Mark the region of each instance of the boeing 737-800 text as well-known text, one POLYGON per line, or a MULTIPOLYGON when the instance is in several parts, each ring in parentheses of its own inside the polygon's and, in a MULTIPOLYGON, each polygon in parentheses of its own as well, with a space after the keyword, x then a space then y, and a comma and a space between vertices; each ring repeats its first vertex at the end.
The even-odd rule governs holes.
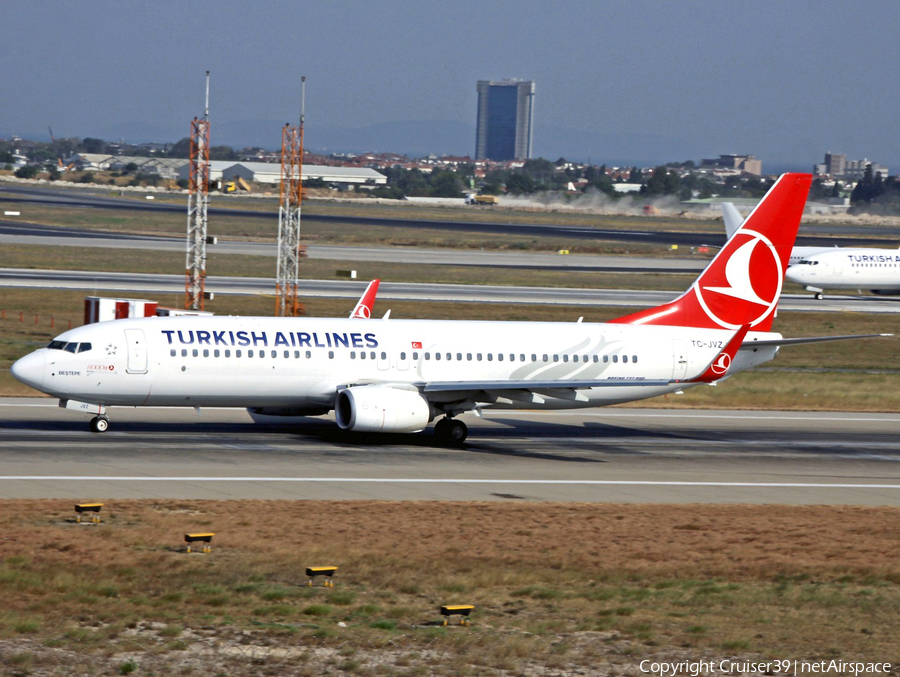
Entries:
POLYGON ((685 294, 669 303, 606 323, 561 323, 371 319, 231 317, 178 317, 107 321, 70 330, 13 364, 12 374, 22 382, 60 399, 61 406, 94 414, 91 425, 96 432, 108 429, 107 406, 245 407, 261 415, 317 415, 334 410, 339 428, 367 432, 409 432, 421 430, 438 417, 435 433, 448 440, 463 441, 468 429, 456 416, 488 408, 567 409, 600 406, 643 399, 718 380, 773 359, 783 344, 830 339, 786 339, 770 331, 787 264, 811 181, 807 174, 784 174, 685 294))

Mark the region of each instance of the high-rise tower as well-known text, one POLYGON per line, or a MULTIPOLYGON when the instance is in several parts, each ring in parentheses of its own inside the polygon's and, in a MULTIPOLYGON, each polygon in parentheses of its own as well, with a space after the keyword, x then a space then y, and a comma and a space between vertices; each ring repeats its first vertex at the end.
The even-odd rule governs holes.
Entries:
POLYGON ((476 147, 475 159, 488 159, 497 161, 530 159, 532 155, 533 129, 533 113, 535 86, 534 81, 514 80, 493 81, 481 80, 477 82, 478 101, 476 147))

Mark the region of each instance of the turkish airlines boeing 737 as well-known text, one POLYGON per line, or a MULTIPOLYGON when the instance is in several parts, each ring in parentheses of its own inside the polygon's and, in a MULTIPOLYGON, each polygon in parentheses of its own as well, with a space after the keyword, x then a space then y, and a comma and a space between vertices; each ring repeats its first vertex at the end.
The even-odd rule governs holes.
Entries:
POLYGON ((786 339, 770 331, 788 259, 811 182, 810 174, 784 174, 688 290, 674 301, 606 323, 552 323, 368 319, 233 317, 177 317, 106 321, 70 330, 11 366, 16 379, 59 399, 62 407, 95 414, 90 427, 100 433, 108 428, 107 406, 245 407, 260 415, 313 416, 334 410, 341 429, 368 432, 410 432, 422 430, 436 417, 435 434, 449 441, 464 441, 468 429, 456 416, 489 408, 526 409, 569 409, 600 406, 643 399, 718 380, 773 359, 782 345, 850 337, 786 339))

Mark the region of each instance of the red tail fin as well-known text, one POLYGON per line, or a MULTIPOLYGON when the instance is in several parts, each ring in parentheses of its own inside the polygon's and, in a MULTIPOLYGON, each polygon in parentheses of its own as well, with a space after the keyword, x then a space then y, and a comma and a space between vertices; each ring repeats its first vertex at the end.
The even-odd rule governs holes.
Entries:
POLYGON ((728 241, 688 290, 672 302, 613 320, 614 323, 663 325, 737 329, 745 325, 756 331, 770 331, 786 270, 812 179, 811 174, 787 173, 779 178, 738 230, 728 241))
POLYGON ((378 288, 380 283, 379 278, 371 281, 350 316, 351 319, 368 319, 371 315, 373 309, 378 288))

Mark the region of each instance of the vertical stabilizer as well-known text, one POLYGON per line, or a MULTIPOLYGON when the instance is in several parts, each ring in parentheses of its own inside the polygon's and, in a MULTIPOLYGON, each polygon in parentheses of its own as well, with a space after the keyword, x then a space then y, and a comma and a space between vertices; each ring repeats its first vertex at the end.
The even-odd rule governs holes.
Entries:
POLYGON ((790 255, 796 236, 812 179, 811 174, 789 173, 781 176, 694 283, 690 289, 672 302, 617 319, 613 323, 721 328, 735 330, 745 325, 756 331, 770 331, 790 255))

